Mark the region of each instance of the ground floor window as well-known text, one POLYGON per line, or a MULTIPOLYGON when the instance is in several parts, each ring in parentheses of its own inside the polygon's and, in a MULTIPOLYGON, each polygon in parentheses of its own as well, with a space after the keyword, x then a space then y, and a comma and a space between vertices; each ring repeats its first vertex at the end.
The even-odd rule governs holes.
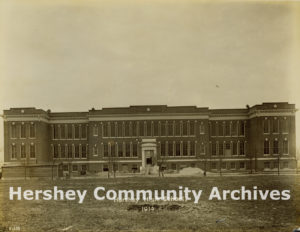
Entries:
POLYGON ((211 165, 211 169, 217 169, 217 163, 216 162, 212 162, 211 165))
POLYGON ((264 168, 266 169, 270 169, 270 162, 264 162, 264 168))
POLYGON ((240 169, 244 169, 245 167, 245 162, 240 162, 240 169))
POLYGON ((78 166, 77 165, 73 165, 72 168, 73 171, 78 171, 78 166))

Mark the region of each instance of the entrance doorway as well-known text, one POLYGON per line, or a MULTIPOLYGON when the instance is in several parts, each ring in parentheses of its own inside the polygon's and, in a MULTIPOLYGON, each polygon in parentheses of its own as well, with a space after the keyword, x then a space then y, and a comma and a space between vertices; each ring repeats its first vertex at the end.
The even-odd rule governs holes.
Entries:
POLYGON ((147 159, 146 157, 146 164, 148 165, 152 165, 152 157, 148 157, 147 159))

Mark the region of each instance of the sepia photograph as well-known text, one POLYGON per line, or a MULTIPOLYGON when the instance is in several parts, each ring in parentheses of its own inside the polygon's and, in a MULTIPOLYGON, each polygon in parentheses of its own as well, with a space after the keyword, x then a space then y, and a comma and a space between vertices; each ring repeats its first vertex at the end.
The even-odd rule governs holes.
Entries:
POLYGON ((17 231, 34 232, 47 231, 86 232, 90 231, 143 232, 161 231, 168 232, 186 231, 263 232, 300 232, 300 115, 298 111, 300 103, 300 1, 234 0, 0 0, 0 232, 17 231))

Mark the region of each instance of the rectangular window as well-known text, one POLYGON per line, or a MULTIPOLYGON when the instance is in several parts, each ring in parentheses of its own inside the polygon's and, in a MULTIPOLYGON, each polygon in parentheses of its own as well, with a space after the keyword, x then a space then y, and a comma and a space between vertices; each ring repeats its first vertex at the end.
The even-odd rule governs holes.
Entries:
POLYGON ((223 122, 219 122, 218 125, 218 135, 220 136, 224 136, 224 123, 223 122))
POLYGON ((221 168, 224 169, 228 168, 227 167, 226 162, 222 162, 221 164, 221 168))
POLYGON ((151 124, 153 124, 149 121, 145 122, 147 123, 147 136, 152 136, 152 129, 151 124))
POLYGON ((70 143, 68 146, 68 158, 73 158, 73 155, 72 146, 70 143))
POLYGON ((181 132, 180 127, 180 122, 178 121, 177 120, 174 124, 175 134, 176 136, 180 136, 181 133, 179 132, 181 132))
POLYGON ((73 135, 72 124, 67 124, 67 131, 68 139, 73 139, 73 135))
POLYGON ((75 133, 74 137, 76 138, 74 139, 79 139, 80 138, 79 131, 79 126, 80 125, 76 124, 74 126, 75 133))
POLYGON ((110 136, 112 137, 116 137, 117 125, 115 122, 111 122, 110 125, 111 129, 110 130, 110 136))
POLYGON ((16 138, 17 133, 16 130, 17 132, 16 126, 17 125, 13 122, 11 125, 11 138, 16 138))
POLYGON ((233 153, 233 155, 237 155, 237 143, 235 142, 232 143, 233 149, 232 155, 233 153))
POLYGON ((98 125, 95 124, 93 127, 93 136, 98 136, 98 125))
POLYGON ((245 122, 244 121, 240 121, 239 124, 239 128, 240 126, 239 131, 239 135, 241 136, 245 136, 245 122))
POLYGON ((217 155, 217 144, 216 143, 212 143, 212 155, 215 156, 217 155))
POLYGON ((159 136, 158 129, 158 121, 154 121, 153 124, 153 136, 159 136))
POLYGON ((68 171, 69 169, 68 165, 63 165, 63 171, 68 171))
POLYGON ((278 140, 274 140, 273 143, 273 154, 279 154, 279 151, 278 140))
POLYGON ((270 162, 264 162, 264 168, 266 169, 270 169, 270 162))
POLYGON ((168 124, 168 136, 173 136, 173 122, 168 122, 167 126, 168 124))
POLYGON ((87 165, 83 164, 82 163, 81 170, 86 171, 87 171, 87 165))
POLYGON ((77 170, 78 172, 78 165, 72 165, 72 171, 76 172, 77 170))
POLYGON ((126 157, 130 157, 130 143, 126 143, 125 147, 125 151, 126 153, 125 152, 126 157))
POLYGON ((273 133, 279 133, 279 120, 276 118, 274 118, 273 121, 273 133))
POLYGON ((81 128, 81 137, 82 139, 86 139, 87 137, 87 125, 82 125, 81 128))
POLYGON ((22 159, 26 158, 26 148, 25 144, 21 144, 21 157, 22 159))
POLYGON ((30 144, 30 158, 35 158, 36 156, 36 148, 35 144, 30 144))
POLYGON ((188 131, 187 130, 187 123, 188 122, 184 121, 182 123, 182 134, 183 136, 187 136, 188 131))
POLYGON ((211 122, 210 126, 211 124, 211 136, 216 136, 216 123, 215 122, 211 122))
POLYGON ((288 133, 288 121, 285 117, 283 120, 281 120, 282 133, 288 133))
POLYGON ((87 147, 85 144, 81 146, 81 154, 82 158, 87 158, 87 147))
POLYGON ((231 125, 231 135, 233 136, 237 136, 237 122, 233 121, 231 125))
POLYGON ((230 136, 230 122, 228 121, 226 122, 225 123, 225 136, 230 136))
POLYGON ((139 134, 137 133, 138 129, 138 121, 137 123, 136 121, 132 123, 132 136, 135 137, 139 134))
POLYGON ((75 158, 79 158, 80 157, 79 152, 79 144, 76 144, 75 147, 75 155, 74 153, 75 158))
POLYGON ((195 142, 193 141, 191 141, 190 144, 190 156, 195 156, 196 154, 195 146, 195 142))
POLYGON ((65 158, 66 156, 66 145, 61 145, 61 158, 65 158))
POLYGON ((133 157, 137 157, 138 155, 138 148, 137 143, 133 143, 133 157))
POLYGON ((125 125, 125 132, 124 130, 125 134, 125 138, 126 137, 132 136, 131 127, 131 122, 126 121, 124 127, 125 125))
POLYGON ((223 150, 224 149, 223 146, 223 142, 220 142, 219 145, 219 155, 222 155, 220 156, 224 155, 223 150))
MULTIPOLYGON (((185 141, 183 141, 183 154, 181 155, 185 156, 188 156, 188 143, 185 141)), ((189 147, 191 145, 189 141, 189 147)))
POLYGON ((235 169, 236 167, 236 166, 235 162, 231 162, 230 167, 231 169, 235 169))
POLYGON ((31 123, 30 126, 29 134, 30 138, 35 138, 35 133, 36 135, 35 131, 36 131, 35 127, 35 123, 31 123))
POLYGON ((283 142, 283 154, 288 154, 288 142, 289 141, 285 140, 283 142))
POLYGON ((245 167, 245 163, 244 162, 240 162, 240 169, 244 169, 245 167))
POLYGON ((269 142, 270 141, 266 140, 264 142, 264 153, 265 155, 270 154, 269 149, 269 142))
POLYGON ((123 157, 123 144, 122 143, 118 143, 118 157, 123 157))
POLYGON ((115 157, 116 155, 116 147, 114 143, 112 143, 111 146, 111 157, 115 157))
POLYGON ((176 156, 180 156, 181 155, 180 148, 180 142, 176 142, 175 145, 175 154, 176 156))
POLYGON ((17 151, 16 146, 17 145, 13 144, 11 146, 11 159, 13 160, 17 159, 17 151))
POLYGON ((200 152, 201 154, 205 154, 205 146, 206 145, 202 144, 200 146, 200 152))
POLYGON ((139 122, 139 136, 144 136, 144 123, 143 122, 139 122))
POLYGON ((190 121, 190 135, 193 135, 191 136, 195 135, 195 122, 194 121, 190 121))
POLYGON ((161 129, 161 136, 166 136, 166 124, 163 120, 163 123, 162 121, 160 125, 161 129))
POLYGON ((161 144, 161 156, 165 156, 166 154, 166 144, 167 143, 163 142, 161 144))
POLYGON ((265 119, 263 122, 263 126, 264 130, 263 130, 265 134, 269 133, 271 131, 269 130, 270 124, 268 119, 265 119))
POLYGON ((93 148, 93 156, 98 156, 99 153, 98 146, 95 144, 93 148))
POLYGON ((109 144, 105 143, 103 145, 103 155, 104 157, 108 157, 109 154, 107 153, 109 153, 108 149, 108 145, 109 144))
POLYGON ((123 125, 125 125, 121 122, 119 122, 116 124, 117 128, 118 132, 117 130, 118 134, 117 133, 118 137, 123 137, 124 136, 123 133, 123 125))
POLYGON ((21 125, 20 136, 20 138, 26 138, 26 126, 23 122, 21 125))
POLYGON ((169 142, 168 145, 168 156, 173 156, 174 153, 172 152, 174 151, 173 146, 173 142, 169 142))
POLYGON ((240 147, 239 151, 240 155, 245 155, 245 144, 242 140, 239 145, 240 145, 239 149, 240 147))
POLYGON ((216 162, 212 162, 211 165, 211 169, 217 169, 217 163, 216 162))
POLYGON ((53 126, 54 132, 53 138, 55 139, 59 139, 59 129, 60 129, 58 124, 54 124, 53 126))
POLYGON ((201 123, 199 127, 200 133, 201 134, 205 134, 205 131, 204 124, 201 123))
POLYGON ((60 125, 60 137, 61 139, 65 139, 66 135, 65 131, 66 133, 66 125, 60 125))
POLYGON ((53 156, 54 158, 58 158, 58 146, 59 145, 55 144, 53 146, 53 156))

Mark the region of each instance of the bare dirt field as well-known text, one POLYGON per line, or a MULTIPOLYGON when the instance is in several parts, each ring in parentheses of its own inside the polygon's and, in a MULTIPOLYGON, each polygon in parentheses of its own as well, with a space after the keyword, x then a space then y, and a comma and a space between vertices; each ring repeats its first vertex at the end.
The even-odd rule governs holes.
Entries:
POLYGON ((140 177, 108 179, 48 180, 0 180, 0 231, 161 231, 236 231, 285 231, 292 232, 296 227, 300 227, 300 176, 269 176, 243 176, 203 177, 168 177, 164 178, 150 177, 140 177), (109 201, 99 201, 94 198, 93 191, 97 186, 103 186, 107 189, 134 189, 166 189, 178 189, 178 185, 194 189, 202 189, 203 193, 198 204, 191 202, 135 203, 128 202, 124 203, 109 201), (256 186, 260 189, 267 190, 277 189, 281 191, 285 189, 291 190, 291 199, 286 201, 263 200, 239 201, 230 200, 222 201, 215 200, 209 201, 208 197, 214 185, 220 189, 226 189, 230 190, 239 189, 243 186, 250 189, 256 186), (9 200, 9 189, 11 187, 22 187, 22 189, 40 190, 53 189, 53 185, 61 189, 87 190, 87 196, 82 204, 78 204, 78 201, 35 200, 31 201, 23 200, 9 200), (141 211, 141 204, 147 204, 153 211, 141 211))

